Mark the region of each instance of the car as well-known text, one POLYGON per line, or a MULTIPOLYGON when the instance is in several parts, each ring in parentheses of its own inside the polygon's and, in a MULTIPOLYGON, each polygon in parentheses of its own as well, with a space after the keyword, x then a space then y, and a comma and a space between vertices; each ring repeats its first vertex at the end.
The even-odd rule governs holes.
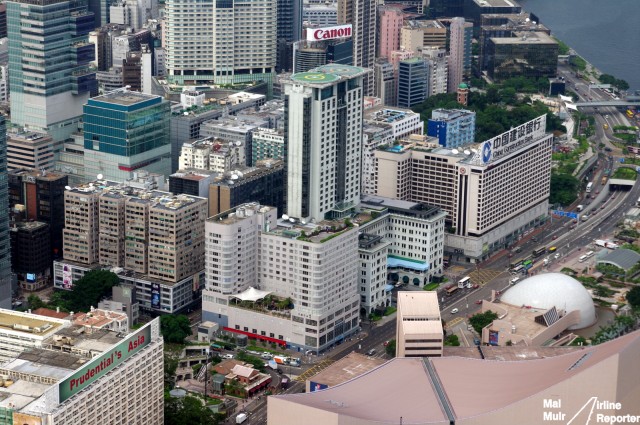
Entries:
POLYGON ((390 341, 386 341, 383 343, 383 346, 386 346, 384 347, 388 346, 389 342, 390 341))
POLYGON ((475 284, 471 287, 474 289, 478 289, 480 286, 479 284, 475 284))
POLYGON ((538 241, 537 237, 533 236, 535 237, 533 237, 530 239, 534 242, 537 242, 538 241))
POLYGON ((597 190, 596 189, 595 194, 599 194, 599 190, 597 190))
POLYGON ((455 314, 458 313, 459 310, 456 308, 455 308, 451 310, 451 314, 455 314))
POLYGON ((224 353, 222 357, 225 359, 233 359, 235 355, 228 353, 225 354, 224 353))
POLYGON ((480 299, 476 301, 475 304, 479 304, 478 305, 482 304, 482 301, 484 300, 480 299))
POLYGON ((553 252, 557 250, 557 247, 555 246, 553 246, 548 249, 549 252, 553 252))
POLYGON ((473 339, 474 345, 479 346, 481 342, 480 341, 478 338, 475 338, 473 339))
POLYGON ((268 360, 272 359, 273 355, 271 353, 267 352, 263 352, 261 355, 262 360, 263 359, 267 359, 268 360))
POLYGON ((560 254, 558 253, 557 252, 554 256, 555 259, 559 259, 560 258, 560 254))
POLYGON ((553 235, 552 240, 556 240, 557 239, 557 235, 553 235))
POLYGON ((591 195, 591 199, 595 199, 595 195, 591 195))
POLYGON ((517 247, 515 250, 516 253, 519 253, 523 250, 522 249, 521 247, 517 247))
POLYGON ((376 354, 376 350, 375 349, 371 349, 366 352, 367 357, 368 356, 372 356, 376 354))

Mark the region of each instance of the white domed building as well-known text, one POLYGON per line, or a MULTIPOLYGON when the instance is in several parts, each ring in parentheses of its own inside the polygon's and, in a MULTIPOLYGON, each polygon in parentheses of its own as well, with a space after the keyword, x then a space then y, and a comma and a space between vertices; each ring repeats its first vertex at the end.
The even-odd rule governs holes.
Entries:
POLYGON ((559 273, 547 273, 531 277, 508 289, 502 296, 499 302, 483 302, 482 311, 491 310, 497 313, 499 317, 490 325, 483 329, 482 342, 494 345, 506 345, 509 340, 512 344, 543 345, 566 330, 583 329, 596 323, 596 310, 591 296, 579 281, 569 276, 559 273))

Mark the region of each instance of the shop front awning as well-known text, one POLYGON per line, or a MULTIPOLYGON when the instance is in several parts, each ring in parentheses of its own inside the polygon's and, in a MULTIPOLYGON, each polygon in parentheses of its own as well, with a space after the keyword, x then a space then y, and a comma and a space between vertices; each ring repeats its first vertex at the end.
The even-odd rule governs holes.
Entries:
POLYGON ((389 255, 387 261, 388 269, 397 268, 409 269, 423 272, 429 269, 428 263, 403 257, 394 255, 389 255))

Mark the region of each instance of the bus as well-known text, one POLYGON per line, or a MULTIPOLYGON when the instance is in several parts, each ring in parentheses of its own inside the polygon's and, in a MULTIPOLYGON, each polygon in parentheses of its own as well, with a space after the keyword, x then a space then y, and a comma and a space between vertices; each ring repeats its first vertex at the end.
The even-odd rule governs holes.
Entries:
POLYGON ((592 189, 593 185, 593 182, 589 182, 586 187, 586 193, 590 193, 592 189))
POLYGON ((546 247, 538 247, 540 248, 535 249, 532 253, 533 256, 538 257, 546 252, 546 247))
POLYGON ((447 296, 451 296, 452 294, 458 290, 458 287, 454 285, 450 285, 452 286, 447 287, 445 291, 447 295, 447 296))
POLYGON ((526 260, 525 260, 522 265, 525 270, 526 270, 530 269, 533 265, 533 261, 530 259, 526 260))
POLYGON ((524 269, 524 266, 521 264, 511 269, 511 273, 514 274, 516 274, 520 272, 524 269))
POLYGON ((471 287, 471 278, 468 276, 467 276, 458 281, 458 288, 460 288, 461 289, 466 287, 469 288, 471 287))
MULTIPOLYGON (((514 262, 510 263, 509 269, 513 270, 522 265, 523 261, 523 259, 519 259, 514 262)), ((640 203, 640 200, 639 201, 640 203)))

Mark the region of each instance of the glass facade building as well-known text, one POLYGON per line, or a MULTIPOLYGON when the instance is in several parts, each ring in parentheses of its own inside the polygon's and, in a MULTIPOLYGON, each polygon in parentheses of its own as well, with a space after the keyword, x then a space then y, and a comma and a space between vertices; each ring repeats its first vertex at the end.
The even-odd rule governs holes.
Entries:
POLYGON ((11 279, 11 262, 10 249, 9 226, 9 207, 8 184, 7 162, 6 149, 6 130, 4 117, 0 115, 0 308, 10 309, 12 296, 11 279))
POLYGON ((428 94, 429 69, 426 61, 420 58, 413 58, 399 62, 398 73, 398 97, 397 106, 409 108, 421 103, 427 98, 428 94))
POLYGON ((170 103, 161 97, 123 90, 118 90, 89 100, 84 107, 84 124, 85 172, 88 178, 102 173, 106 178, 120 181, 128 177, 128 173, 140 168, 168 176, 170 172, 170 103))
POLYGON ((492 79, 497 82, 513 77, 540 78, 538 77, 551 78, 557 76, 558 43, 544 32, 516 32, 513 37, 495 38, 490 38, 487 51, 487 72, 492 79))
POLYGON ((77 125, 68 125, 80 121, 83 103, 93 94, 97 93, 95 71, 89 63, 94 60, 94 45, 88 42, 88 33, 94 29, 94 14, 88 11, 86 0, 63 1, 49 0, 24 0, 7 2, 7 14, 9 46, 9 72, 12 124, 49 132, 56 141, 68 138, 72 132, 77 130, 77 125))

